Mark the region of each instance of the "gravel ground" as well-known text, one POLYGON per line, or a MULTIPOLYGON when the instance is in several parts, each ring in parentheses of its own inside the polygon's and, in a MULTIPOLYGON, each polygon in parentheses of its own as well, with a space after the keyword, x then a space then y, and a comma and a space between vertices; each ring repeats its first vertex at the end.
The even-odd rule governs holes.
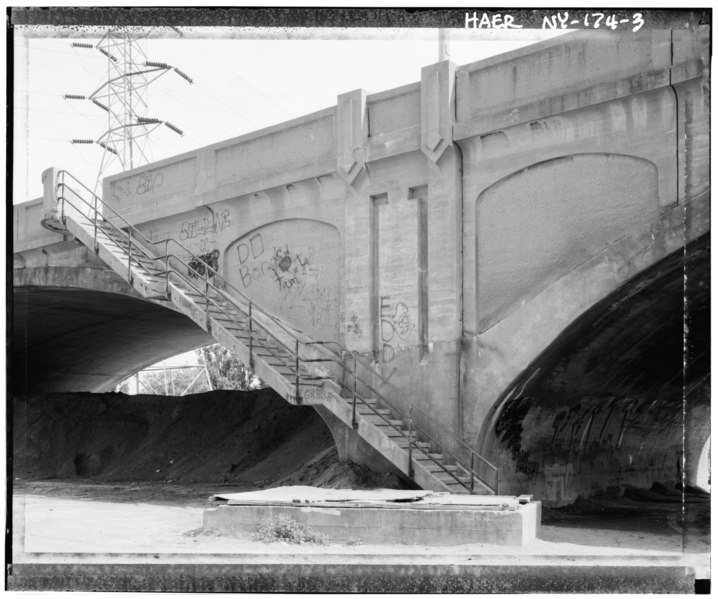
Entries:
POLYGON ((638 501, 624 498, 591 502, 591 509, 544 510, 544 522, 537 540, 525 547, 499 547, 480 543, 443 548, 400 545, 364 545, 360 544, 294 545, 279 542, 264 543, 245 536, 207 534, 202 531, 202 514, 209 496, 218 492, 240 492, 257 488, 247 484, 184 484, 133 482, 95 483, 53 480, 49 481, 15 482, 13 500, 13 562, 57 560, 101 559, 173 559, 179 554, 201 557, 264 555, 320 556, 353 555, 434 557, 455 558, 503 556, 561 556, 606 558, 620 556, 683 558, 706 569, 709 557, 710 539, 706 517, 707 502, 686 503, 685 518, 679 503, 638 501))

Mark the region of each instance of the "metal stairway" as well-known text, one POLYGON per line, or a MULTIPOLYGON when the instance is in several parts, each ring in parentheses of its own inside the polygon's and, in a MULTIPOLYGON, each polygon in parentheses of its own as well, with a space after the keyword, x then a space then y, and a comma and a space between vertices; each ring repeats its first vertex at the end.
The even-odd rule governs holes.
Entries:
POLYGON ((42 225, 51 230, 71 235, 96 252, 100 259, 132 285, 141 296, 185 314, 256 372, 259 377, 292 404, 321 406, 351 428, 406 476, 425 489, 456 493, 497 494, 498 470, 424 410, 407 400, 408 410, 401 408, 384 393, 379 392, 371 381, 392 392, 392 398, 402 394, 363 358, 333 342, 315 341, 263 310, 174 238, 152 242, 67 171, 53 171, 57 176, 52 186, 54 213, 46 214, 42 225), (178 255, 176 251, 191 257, 190 262, 178 255), (434 437, 442 434, 443 448, 434 437))

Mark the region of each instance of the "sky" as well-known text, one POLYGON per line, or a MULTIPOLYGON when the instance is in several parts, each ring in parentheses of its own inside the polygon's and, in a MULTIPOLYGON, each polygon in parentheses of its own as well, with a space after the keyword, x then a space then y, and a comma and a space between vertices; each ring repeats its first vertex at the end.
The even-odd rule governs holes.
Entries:
MULTIPOLYGON (((182 137, 162 126, 148 137, 147 154, 152 162, 283 122, 334 105, 339 94, 361 88, 373 93, 419 81, 422 67, 438 61, 438 30, 385 29, 349 30, 318 29, 298 30, 260 28, 235 30, 230 34, 220 28, 198 28, 172 33, 173 39, 146 39, 147 58, 179 68, 193 79, 192 85, 172 71, 163 75, 147 88, 147 116, 171 122, 183 131, 182 137)), ((14 116, 14 204, 42 196, 41 172, 51 166, 67 169, 92 188, 97 180, 103 151, 99 146, 70 144, 71 138, 98 139, 107 128, 107 114, 90 102, 64 99, 65 94, 91 95, 107 78, 107 58, 96 49, 72 47, 72 41, 96 44, 100 38, 51 37, 58 32, 31 30, 15 31, 14 116)), ((507 32, 450 30, 449 59, 459 66, 548 38, 552 33, 530 30, 507 32)), ((118 161, 105 175, 119 171, 118 161)))

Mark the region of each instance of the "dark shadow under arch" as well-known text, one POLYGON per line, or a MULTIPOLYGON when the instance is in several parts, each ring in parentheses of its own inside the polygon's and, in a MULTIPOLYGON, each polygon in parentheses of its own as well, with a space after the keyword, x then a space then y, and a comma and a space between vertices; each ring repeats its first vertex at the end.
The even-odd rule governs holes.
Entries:
POLYGON ((672 485, 683 473, 680 466, 685 448, 687 484, 694 484, 701 451, 710 432, 709 403, 710 353, 710 248, 707 234, 679 251, 641 273, 579 317, 513 382, 494 406, 482 432, 484 454, 500 463, 503 471, 503 492, 533 492, 550 504, 568 503, 577 497, 613 487, 650 486, 654 481, 672 485))

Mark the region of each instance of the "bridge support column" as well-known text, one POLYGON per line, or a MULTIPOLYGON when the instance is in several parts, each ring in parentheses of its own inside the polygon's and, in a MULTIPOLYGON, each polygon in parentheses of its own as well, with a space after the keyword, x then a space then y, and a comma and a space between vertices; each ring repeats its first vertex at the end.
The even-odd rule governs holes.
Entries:
POLYGON ((425 339, 426 347, 422 348, 422 385, 426 392, 425 401, 437 418, 459 436, 463 438, 463 415, 460 379, 462 324, 462 163, 460 150, 453 140, 453 125, 455 121, 455 65, 447 60, 423 68, 421 74, 421 150, 427 160, 428 170, 428 183, 426 191, 426 230, 424 234, 426 262, 426 274, 421 292, 427 299, 425 318, 425 339))
POLYGON ((390 472, 405 480, 408 479, 399 471, 384 457, 361 438, 358 434, 339 419, 329 410, 323 406, 313 406, 328 428, 336 445, 339 459, 342 463, 349 461, 353 463, 365 466, 379 473, 390 472))

